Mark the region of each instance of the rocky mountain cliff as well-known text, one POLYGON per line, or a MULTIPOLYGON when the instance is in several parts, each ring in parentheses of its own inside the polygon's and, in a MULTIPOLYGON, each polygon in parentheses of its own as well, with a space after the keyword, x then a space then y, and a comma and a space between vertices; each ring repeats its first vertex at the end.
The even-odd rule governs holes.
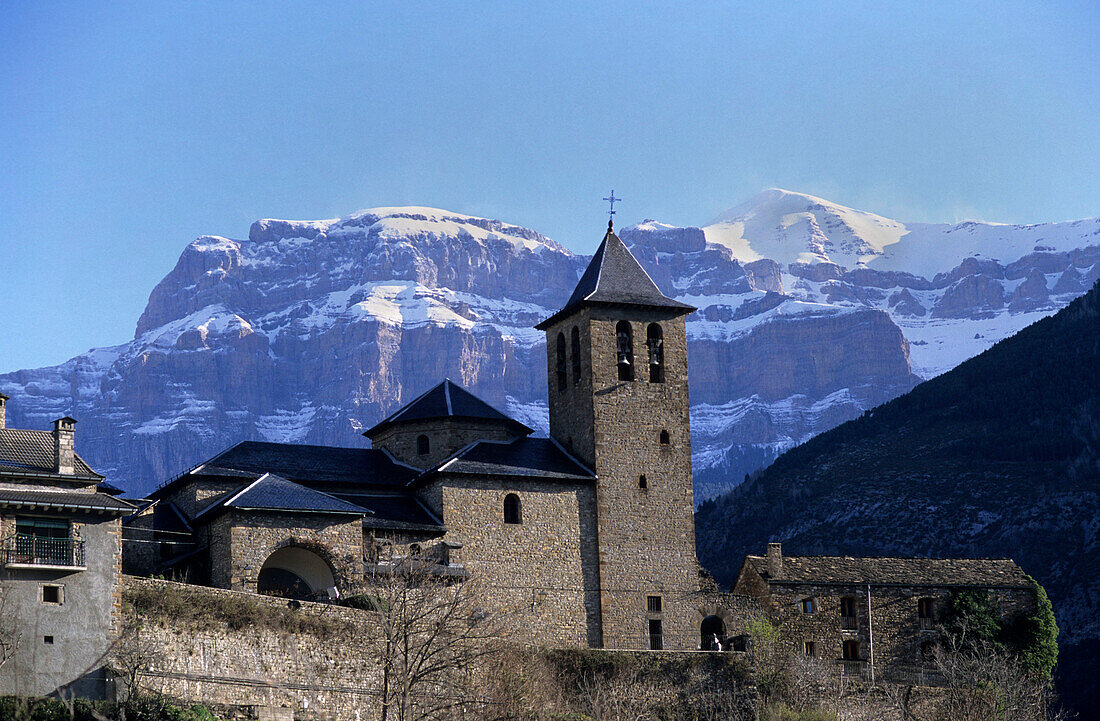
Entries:
POLYGON ((1013 558, 1048 590, 1059 622, 1064 660, 1060 685, 1081 711, 1096 712, 1095 676, 1100 670, 1100 345, 1100 287, 1100 282, 1085 296, 945 374, 784 454, 765 472, 728 494, 702 504, 696 517, 700 560, 722 582, 731 583, 746 552, 760 553, 769 540, 779 540, 794 554, 911 555, 1013 558))
MULTIPOLYGON (((0 375, 0 391, 10 395, 9 423, 39 429, 66 412, 79 419, 77 449, 97 468, 133 492, 143 492, 242 438, 361 446, 359 432, 447 375, 534 428, 547 428, 543 338, 531 326, 561 307, 588 261, 531 229, 437 209, 378 208, 326 221, 259 220, 245 241, 205 235, 186 247, 175 268, 155 287, 130 343, 92 350, 61 365, 0 375)), ((910 389, 921 378, 936 375, 1070 301, 1100 274, 1100 220, 1033 226, 909 226, 804 195, 771 189, 705 227, 675 227, 648 220, 619 233, 665 292, 701 308, 688 319, 697 497, 706 498, 726 490, 785 449, 910 389)))

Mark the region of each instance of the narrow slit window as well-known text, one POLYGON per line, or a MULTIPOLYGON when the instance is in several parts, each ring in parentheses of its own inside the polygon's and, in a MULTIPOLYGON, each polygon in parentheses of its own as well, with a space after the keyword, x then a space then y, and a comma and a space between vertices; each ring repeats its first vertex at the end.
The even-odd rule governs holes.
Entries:
POLYGON ((573 378, 573 385, 579 384, 581 377, 581 360, 579 327, 573 326, 571 333, 571 359, 573 378))
POLYGON ((504 522, 507 524, 521 524, 522 520, 520 499, 517 494, 511 493, 504 498, 504 522))
POLYGON ((661 430, 659 437, 659 442, 661 446, 666 446, 670 445, 670 435, 668 430, 661 430))
POLYGON ((807 657, 814 658, 816 655, 816 647, 814 641, 804 641, 804 655, 807 657))
POLYGON ((641 489, 648 489, 648 483, 647 478, 645 474, 640 474, 638 480, 638 487, 641 489))
POLYGON ((566 343, 564 333, 559 333, 556 342, 556 370, 557 384, 559 392, 564 391, 567 385, 566 350, 566 343))
POLYGON ((430 452, 430 441, 427 435, 421 434, 417 439, 417 451, 418 455, 428 455, 430 452))

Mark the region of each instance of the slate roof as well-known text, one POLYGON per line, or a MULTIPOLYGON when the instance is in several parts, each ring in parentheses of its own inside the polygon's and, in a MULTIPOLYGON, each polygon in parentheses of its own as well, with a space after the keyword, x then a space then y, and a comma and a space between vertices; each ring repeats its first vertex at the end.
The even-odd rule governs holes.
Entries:
POLYGON ((586 304, 638 305, 653 308, 666 308, 685 313, 693 311, 694 307, 665 296, 610 227, 603 240, 564 307, 549 318, 538 324, 536 328, 543 330, 559 318, 586 304))
POLYGON ((75 477, 99 480, 104 477, 90 468, 80 456, 74 454, 74 472, 73 476, 57 474, 54 461, 54 443, 52 431, 0 428, 0 472, 16 474, 20 473, 47 474, 59 477, 75 477))
POLYGON ((1029 588, 1032 582, 1012 559, 963 559, 821 556, 783 556, 782 558, 782 573, 778 579, 771 579, 768 574, 766 557, 747 556, 746 561, 764 578, 773 583, 792 584, 850 585, 865 584, 881 585, 968 586, 1014 588, 1029 588))
POLYGON ((291 481, 356 486, 404 487, 419 471, 397 463, 382 450, 245 441, 230 448, 154 492, 151 497, 162 497, 167 489, 181 482, 189 475, 208 475, 228 477, 255 478, 266 473, 271 473, 291 481))
POLYGON ((412 495, 347 495, 344 499, 360 504, 375 513, 362 519, 364 527, 375 529, 428 531, 437 531, 441 533, 446 530, 441 521, 412 495))
POLYGON ((371 513, 367 509, 336 497, 292 482, 273 474, 268 473, 240 489, 221 498, 196 515, 195 520, 207 520, 213 516, 230 509, 302 512, 347 515, 365 515, 371 513))
POLYGON ((435 469, 434 473, 469 474, 547 479, 588 481, 596 478, 595 474, 570 456, 554 440, 547 438, 521 438, 508 443, 481 441, 472 444, 435 469))
POLYGON ((444 418, 471 418, 504 423, 522 435, 529 435, 533 430, 504 414, 448 378, 422 394, 364 433, 368 438, 372 438, 381 431, 397 423, 444 418))
POLYGON ((136 508, 131 504, 103 493, 73 492, 62 492, 15 489, 0 489, 0 506, 70 511, 85 511, 131 514, 136 508))

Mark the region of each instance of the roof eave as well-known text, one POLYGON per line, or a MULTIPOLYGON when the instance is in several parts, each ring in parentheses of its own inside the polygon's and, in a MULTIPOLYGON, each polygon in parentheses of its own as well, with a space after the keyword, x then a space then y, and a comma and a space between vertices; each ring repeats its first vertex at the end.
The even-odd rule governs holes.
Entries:
POLYGON ((616 307, 658 309, 670 312, 676 317, 689 314, 698 310, 696 307, 670 299, 674 305, 622 302, 612 302, 600 300, 591 300, 587 298, 566 306, 549 317, 535 325, 535 329, 544 331, 562 319, 585 307, 603 307, 612 308, 616 307))

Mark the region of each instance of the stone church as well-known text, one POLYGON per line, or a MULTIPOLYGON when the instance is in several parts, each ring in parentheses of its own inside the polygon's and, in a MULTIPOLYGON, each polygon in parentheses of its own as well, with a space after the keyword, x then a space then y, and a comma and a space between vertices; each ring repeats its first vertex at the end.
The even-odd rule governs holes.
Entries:
POLYGON ((536 327, 546 333, 550 437, 545 438, 446 379, 364 433, 372 448, 341 448, 242 441, 159 488, 124 527, 124 570, 140 574, 164 573, 183 580, 225 588, 306 598, 335 598, 351 592, 372 571, 414 556, 454 582, 476 577, 499 607, 518 614, 526 634, 537 644, 629 649, 699 649, 701 627, 721 628, 720 611, 706 606, 695 550, 685 318, 694 308, 664 295, 608 225, 604 239, 564 307, 536 327))

